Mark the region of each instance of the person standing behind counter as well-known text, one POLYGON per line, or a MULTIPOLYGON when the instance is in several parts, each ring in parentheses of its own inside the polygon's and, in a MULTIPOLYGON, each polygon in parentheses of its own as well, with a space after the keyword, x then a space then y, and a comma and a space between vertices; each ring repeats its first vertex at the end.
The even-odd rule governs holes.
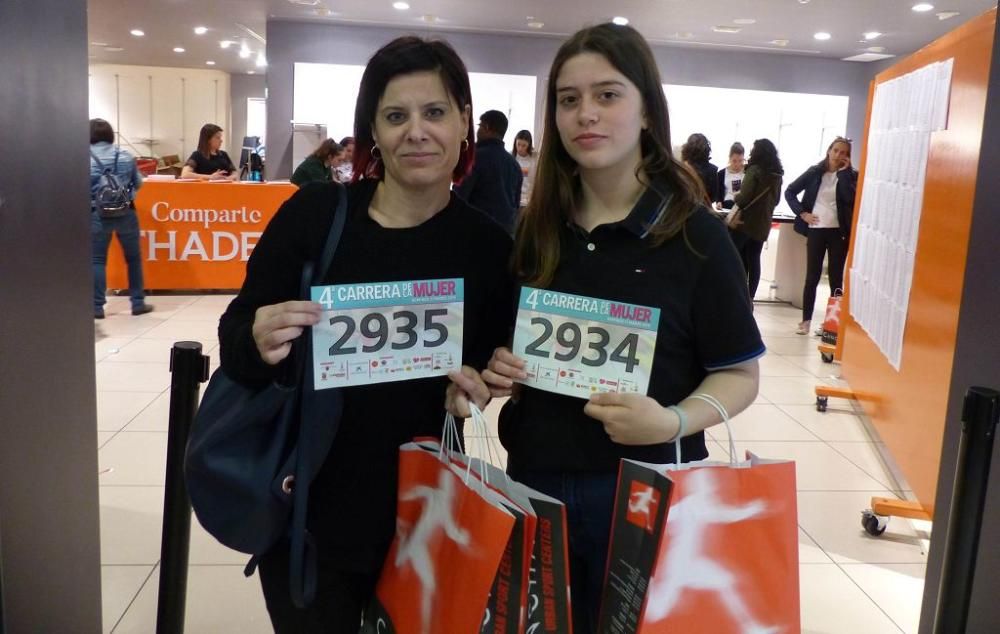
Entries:
POLYGON ((343 147, 332 139, 325 139, 313 153, 303 160, 295 170, 290 180, 294 184, 300 187, 312 182, 329 182, 335 180, 334 170, 344 159, 345 152, 343 147))
POLYGON ((225 180, 238 181, 239 173, 226 151, 221 150, 223 129, 215 124, 206 124, 200 129, 198 149, 193 152, 183 167, 180 178, 184 179, 211 180, 225 180))

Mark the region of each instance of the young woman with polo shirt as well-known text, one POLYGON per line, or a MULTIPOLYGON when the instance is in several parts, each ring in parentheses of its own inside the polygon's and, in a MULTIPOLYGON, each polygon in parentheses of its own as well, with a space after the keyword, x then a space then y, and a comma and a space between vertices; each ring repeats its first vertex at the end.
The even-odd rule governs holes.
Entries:
MULTIPOLYGON (((355 122, 355 181, 346 187, 347 211, 345 230, 323 284, 379 283, 412 280, 432 294, 452 279, 464 280, 463 361, 466 373, 484 368, 494 349, 506 339, 511 318, 510 305, 497 299, 511 293, 508 261, 512 241, 501 228, 450 192, 451 184, 465 176, 474 156, 470 85, 465 66, 452 48, 442 42, 403 36, 380 49, 368 63, 359 88, 355 122)), ((332 448, 310 488, 308 528, 317 545, 318 584, 315 602, 303 610, 292 604, 289 585, 289 544, 285 539, 260 559, 259 571, 267 608, 276 633, 356 634, 395 531, 399 446, 419 436, 439 436, 444 420, 447 377, 435 378, 343 387, 343 412, 332 448)), ((222 367, 229 377, 251 387, 265 385, 279 375, 293 340, 321 319, 321 304, 297 300, 303 262, 316 261, 332 222, 340 185, 313 182, 301 188, 277 211, 250 257, 244 285, 223 316, 219 328, 222 367)), ((393 329, 401 335, 429 329, 394 318, 393 329)))
POLYGON ((674 441, 680 440, 685 461, 708 457, 703 429, 722 422, 716 409, 690 395, 704 392, 719 399, 733 416, 753 402, 758 390, 758 359, 765 351, 751 311, 745 272, 724 225, 703 205, 701 187, 693 175, 671 156, 668 114, 658 70, 647 43, 633 28, 604 24, 579 31, 560 48, 549 74, 545 118, 546 129, 532 198, 518 225, 513 262, 515 276, 520 285, 660 309, 648 394, 598 394, 586 400, 516 384, 514 380, 526 377, 525 363, 506 348, 496 350, 483 376, 485 387, 461 377, 463 391, 479 398, 487 386, 494 397, 511 396, 500 417, 500 437, 509 454, 508 469, 513 478, 564 501, 567 505, 574 632, 594 632, 604 578, 619 461, 622 457, 663 464, 675 461, 674 441))

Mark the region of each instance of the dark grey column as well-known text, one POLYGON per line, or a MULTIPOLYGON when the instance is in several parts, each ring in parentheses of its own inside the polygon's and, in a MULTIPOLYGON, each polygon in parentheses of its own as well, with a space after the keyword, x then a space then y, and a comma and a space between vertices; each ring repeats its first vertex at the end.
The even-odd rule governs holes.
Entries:
POLYGON ((0 4, 0 153, 0 532, 2 536, 3 616, 7 632, 101 633, 101 594, 92 287, 89 204, 87 97, 88 66, 86 0, 3 0, 0 4))
MULTIPOLYGON (((998 259, 997 255, 1000 242, 1000 180, 995 176, 1000 167, 1000 28, 994 45, 974 206, 947 417, 936 497, 934 527, 928 561, 919 631, 923 634, 932 632, 942 566, 959 442, 962 430, 961 413, 964 395, 969 387, 977 385, 1000 389, 1000 332, 997 328, 997 318, 1000 313, 1000 285, 997 281, 998 259)), ((991 472, 976 565, 967 629, 969 633, 996 632, 1000 626, 1000 603, 996 599, 1000 578, 1000 440, 994 443, 991 472)))

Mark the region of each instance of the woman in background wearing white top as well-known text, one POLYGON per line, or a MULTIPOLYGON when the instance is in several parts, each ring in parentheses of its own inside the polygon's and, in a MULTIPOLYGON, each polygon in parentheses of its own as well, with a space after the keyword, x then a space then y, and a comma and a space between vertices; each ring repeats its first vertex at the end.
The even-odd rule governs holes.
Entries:
POLYGON ((733 142, 729 152, 729 161, 727 165, 718 171, 718 200, 714 201, 717 209, 733 209, 735 196, 740 190, 745 174, 745 147, 739 142, 733 142))
POLYGON ((522 209, 527 206, 530 196, 536 168, 536 159, 531 132, 527 130, 520 130, 515 137, 512 154, 520 167, 523 175, 519 207, 522 209))
POLYGON ((810 168, 787 187, 785 198, 792 211, 808 224, 807 247, 807 270, 803 294, 803 319, 797 330, 797 334, 808 334, 815 303, 816 289, 821 278, 824 256, 829 255, 828 272, 831 295, 843 287, 843 275, 852 223, 858 172, 851 165, 851 140, 838 136, 831 144, 824 159, 810 168))

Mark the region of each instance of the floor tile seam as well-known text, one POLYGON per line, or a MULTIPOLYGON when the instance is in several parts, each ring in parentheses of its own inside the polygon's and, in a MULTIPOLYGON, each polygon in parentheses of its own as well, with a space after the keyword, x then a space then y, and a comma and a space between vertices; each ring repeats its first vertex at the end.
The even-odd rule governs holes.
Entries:
POLYGON ((850 575, 849 575, 840 562, 834 561, 834 563, 843 573, 877 608, 897 629, 900 634, 905 634, 905 631, 902 627, 887 611, 883 606, 879 603, 850 575))
MULTIPOLYGON (((114 634, 115 630, 121 625, 122 621, 136 602, 137 598, 158 568, 159 560, 154 564, 153 564, 146 578, 136 591, 129 603, 118 618, 110 631, 111 634, 114 634)), ((141 564, 145 566, 149 564, 141 564)))
MULTIPOLYGON (((902 488, 889 473, 885 474, 887 482, 883 482, 883 478, 877 477, 869 472, 863 467, 855 462, 848 456, 841 452, 829 442, 825 443, 833 450, 857 468, 877 482, 885 486, 887 490, 896 493, 902 490, 902 488)), ((888 471, 887 467, 883 464, 883 470, 888 471)), ((877 449, 873 447, 873 451, 878 454, 877 449)), ((899 499, 905 499, 901 495, 899 499)), ((883 459, 879 455, 879 460, 883 459)), ((873 445, 876 443, 870 443, 873 445)))

